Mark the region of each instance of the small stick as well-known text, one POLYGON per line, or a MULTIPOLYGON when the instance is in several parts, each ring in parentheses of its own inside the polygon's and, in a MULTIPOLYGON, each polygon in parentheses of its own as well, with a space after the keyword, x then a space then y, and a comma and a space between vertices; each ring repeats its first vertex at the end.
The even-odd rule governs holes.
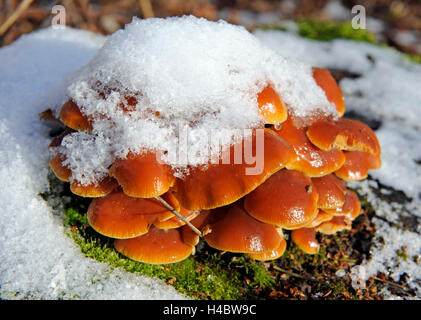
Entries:
POLYGON ((143 16, 145 19, 154 17, 154 14, 151 2, 150 0, 139 0, 139 2, 142 12, 143 16))
POLYGON ((162 204, 175 215, 189 226, 195 233, 201 237, 202 235, 200 231, 184 217, 163 199, 159 196, 155 197, 155 199, 156 199, 162 204))
POLYGON ((376 277, 374 277, 372 278, 378 281, 386 283, 393 286, 397 287, 406 291, 410 291, 410 288, 408 288, 402 285, 394 283, 394 282, 387 280, 376 277))
POLYGON ((316 279, 308 277, 303 276, 299 274, 289 271, 288 271, 276 266, 273 266, 274 269, 281 272, 288 274, 295 277, 300 278, 307 280, 316 280, 316 279))
POLYGON ((0 27, 0 36, 2 36, 13 24, 19 17, 24 10, 26 10, 33 1, 34 0, 25 0, 20 3, 20 4, 16 9, 6 20, 0 27))

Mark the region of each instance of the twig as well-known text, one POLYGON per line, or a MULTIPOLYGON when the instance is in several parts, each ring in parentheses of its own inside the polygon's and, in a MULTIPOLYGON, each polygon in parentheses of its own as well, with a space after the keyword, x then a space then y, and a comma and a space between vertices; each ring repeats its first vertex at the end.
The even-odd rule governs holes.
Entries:
POLYGON ((154 17, 154 14, 151 2, 150 0, 139 0, 139 5, 140 5, 143 16, 145 19, 154 17))
POLYGON ((386 283, 393 286, 397 287, 406 291, 411 291, 411 289, 406 287, 399 284, 397 284, 391 281, 383 279, 376 277, 374 277, 372 278, 378 281, 386 283))
POLYGON ((317 280, 311 277, 306 277, 296 273, 285 270, 276 266, 273 266, 274 269, 281 272, 288 274, 295 277, 307 280, 317 280))
POLYGON ((33 1, 34 0, 25 0, 20 3, 20 4, 16 9, 6 20, 0 27, 0 36, 2 36, 13 24, 19 17, 23 11, 27 9, 33 1))
POLYGON ((184 217, 163 199, 159 196, 158 196, 154 198, 156 199, 162 204, 175 215, 189 226, 194 232, 200 236, 202 236, 201 232, 192 224, 184 217))

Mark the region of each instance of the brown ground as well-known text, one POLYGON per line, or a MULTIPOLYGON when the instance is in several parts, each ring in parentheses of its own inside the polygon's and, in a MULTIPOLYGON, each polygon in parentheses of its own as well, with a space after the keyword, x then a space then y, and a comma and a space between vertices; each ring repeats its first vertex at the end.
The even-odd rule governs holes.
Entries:
MULTIPOLYGON (((325 8, 329 0, 316 0, 312 1, 296 0, 290 0, 291 6, 286 5, 287 1, 263 0, 141 0, 122 0, 118 1, 106 0, 75 0, 48 1, 36 0, 0 0, 0 27, 15 10, 19 5, 26 2, 30 3, 29 7, 21 12, 16 21, 6 30, 0 30, 0 46, 10 44, 21 35, 51 24, 52 15, 51 10, 52 6, 56 4, 62 5, 67 9, 66 25, 74 27, 104 34, 110 34, 130 22, 133 16, 143 17, 152 15, 160 17, 188 14, 205 17, 211 20, 216 20, 220 18, 220 9, 229 10, 229 21, 237 24, 239 10, 246 10, 257 13, 275 12, 285 19, 313 19, 325 21, 331 20, 325 8), (144 3, 152 5, 152 11, 145 7, 144 3)), ((381 20, 386 27, 378 35, 389 44, 404 52, 421 55, 421 45, 403 40, 400 36, 405 31, 411 31, 416 40, 421 44, 421 2, 417 0, 337 0, 350 10, 356 4, 365 5, 367 16, 381 20)))

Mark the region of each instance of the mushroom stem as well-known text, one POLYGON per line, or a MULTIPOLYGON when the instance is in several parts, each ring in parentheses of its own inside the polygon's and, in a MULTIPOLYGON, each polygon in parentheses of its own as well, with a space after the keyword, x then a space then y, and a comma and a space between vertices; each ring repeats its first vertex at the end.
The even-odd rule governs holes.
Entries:
POLYGON ((201 237, 202 235, 200 231, 184 217, 169 204, 163 199, 159 196, 156 196, 155 199, 156 199, 169 210, 175 215, 189 226, 195 233, 201 237))

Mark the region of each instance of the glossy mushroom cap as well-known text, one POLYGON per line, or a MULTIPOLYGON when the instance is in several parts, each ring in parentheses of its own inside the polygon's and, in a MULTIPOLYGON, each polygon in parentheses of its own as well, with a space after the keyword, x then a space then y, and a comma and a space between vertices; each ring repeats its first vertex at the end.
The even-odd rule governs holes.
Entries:
POLYGON ((192 254, 194 247, 186 244, 182 241, 179 229, 162 230, 152 226, 148 233, 141 236, 129 239, 121 239, 115 240, 114 245, 117 251, 134 260, 151 264, 164 264, 175 263, 184 260, 192 254))
POLYGON ((67 167, 62 164, 65 160, 65 156, 59 153, 58 153, 49 161, 49 165, 52 170, 58 179, 63 180, 61 181, 69 182, 71 178, 72 174, 71 170, 67 167))
POLYGON ((122 187, 124 192, 131 197, 150 198, 162 195, 169 190, 170 187, 173 186, 175 179, 169 166, 163 163, 160 163, 157 158, 159 155, 154 152, 146 152, 142 154, 135 154, 131 153, 127 155, 126 159, 117 159, 112 165, 109 171, 110 176, 114 177, 122 187))
POLYGON ((224 251, 248 253, 262 253, 272 251, 279 248, 282 239, 274 226, 260 222, 249 216, 240 206, 232 206, 227 213, 219 220, 206 226, 206 233, 204 237, 205 241, 212 247, 224 251))
POLYGON ((94 183, 87 185, 83 185, 76 181, 72 181, 70 188, 73 193, 80 196, 85 197, 93 197, 91 198, 103 197, 107 195, 117 188, 118 184, 116 180, 110 177, 106 177, 94 185, 94 183))
POLYGON ((273 125, 279 124, 283 122, 287 119, 287 109, 283 103, 279 96, 273 88, 269 84, 258 94, 257 98, 260 114, 264 117, 267 124, 275 124, 273 125))
POLYGON ((379 169, 381 165, 381 160, 380 155, 375 155, 367 152, 357 151, 343 151, 346 159, 344 165, 334 173, 339 177, 344 180, 348 181, 355 180, 362 180, 367 178, 369 170, 379 169))
MULTIPOLYGON (((271 130, 266 129, 263 131, 264 137, 264 150, 261 154, 256 153, 256 130, 252 136, 250 136, 244 139, 245 143, 252 143, 252 155, 256 155, 260 158, 253 164, 248 164, 243 152, 241 160, 239 164, 234 163, 234 151, 238 144, 231 146, 230 151, 231 158, 228 164, 211 164, 204 170, 201 168, 195 168, 191 169, 190 174, 183 179, 177 179, 176 188, 177 192, 175 194, 182 206, 191 210, 195 210, 210 209, 230 204, 234 202, 253 190, 261 184, 274 173, 284 167, 290 160, 293 155, 291 147, 271 130), (257 172, 253 169, 258 161, 262 164, 261 172, 257 172)), ((240 148, 243 142, 239 142, 240 148)))
POLYGON ((310 141, 319 148, 326 151, 336 148, 341 150, 354 151, 361 151, 368 152, 375 155, 379 155, 381 151, 378 139, 372 129, 360 121, 343 118, 336 121, 334 121, 327 119, 316 122, 309 126, 306 133, 310 141))
POLYGON ((132 238, 147 233, 151 225, 156 221, 170 218, 174 215, 156 199, 147 199, 130 197, 120 190, 117 190, 106 196, 101 198, 95 198, 89 206, 87 215, 89 224, 99 233, 109 237, 122 239, 127 238, 132 238))
MULTIPOLYGON (((198 235, 197 235, 189 226, 185 225, 180 228, 183 242, 187 244, 192 246, 196 246, 198 243, 200 239, 198 235)), ((200 212, 197 216, 190 221, 194 227, 195 226, 201 232, 206 225, 210 221, 209 216, 214 214, 209 210, 205 210, 200 212)))
POLYGON ((76 103, 72 102, 74 101, 70 99, 65 103, 64 103, 60 111, 59 115, 64 124, 69 127, 75 130, 82 131, 92 131, 92 124, 90 120, 84 115, 82 113, 76 103))
POLYGON ((299 128, 294 124, 294 120, 290 117, 284 122, 279 130, 275 130, 276 133, 293 147, 295 154, 294 160, 287 164, 287 168, 291 170, 296 170, 302 172, 311 177, 317 177, 326 175, 339 169, 345 163, 345 157, 342 151, 337 149, 326 151, 320 149, 311 143, 306 134, 306 128, 304 127, 299 128))
POLYGON ((318 85, 322 88, 325 93, 328 100, 329 101, 335 104, 339 117, 342 117, 345 111, 345 104, 342 92, 336 81, 332 76, 329 70, 321 68, 313 68, 313 77, 318 85))
POLYGON ((361 204, 356 193, 350 190, 347 190, 345 196, 345 202, 343 206, 335 209, 324 209, 325 212, 332 214, 336 216, 347 216, 354 217, 351 219, 353 219, 359 215, 361 211, 361 204))
POLYGON ((347 230, 351 230, 352 224, 350 220, 345 216, 335 216, 334 218, 329 221, 325 222, 321 224, 315 228, 317 232, 328 235, 331 235, 341 231, 347 230))
POLYGON ((319 211, 317 215, 311 222, 306 225, 305 224, 305 228, 314 228, 321 224, 322 223, 331 220, 334 216, 333 214, 325 212, 326 211, 320 210, 319 211))
POLYGON ((285 239, 282 239, 280 244, 279 247, 272 251, 271 251, 264 253, 253 253, 255 254, 249 253, 248 255, 250 258, 261 261, 266 261, 273 260, 277 259, 283 255, 286 249, 287 243, 285 239))
POLYGON ((316 232, 314 228, 302 228, 291 231, 291 235, 292 241, 302 250, 306 253, 309 254, 315 254, 319 252, 320 245, 316 238, 316 232))
MULTIPOLYGON (((153 223, 155 227, 162 229, 169 229, 178 228, 185 225, 186 223, 178 217, 174 215, 169 219, 161 220, 157 220, 153 223)), ((197 216, 199 212, 197 211, 192 211, 184 208, 180 208, 182 209, 178 211, 187 221, 191 221, 193 219, 197 216)))
POLYGON ((334 209, 339 208, 343 206, 345 202, 345 198, 346 188, 343 182, 333 174, 330 174, 323 177, 317 178, 312 178, 313 185, 314 184, 319 196, 318 201, 318 208, 323 209, 334 209))
POLYGON ((298 171, 288 170, 285 169, 277 172, 255 190, 246 196, 244 202, 244 207, 249 214, 260 221, 278 226, 287 229, 294 229, 299 228, 307 224, 315 218, 318 211, 317 206, 318 196, 317 191, 310 178, 298 171))

